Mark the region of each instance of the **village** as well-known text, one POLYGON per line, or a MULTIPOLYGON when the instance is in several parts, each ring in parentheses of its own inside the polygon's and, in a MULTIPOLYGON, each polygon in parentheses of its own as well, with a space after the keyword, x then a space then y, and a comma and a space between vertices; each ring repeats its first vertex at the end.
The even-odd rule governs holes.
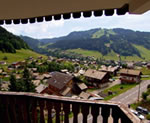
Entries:
MULTIPOLYGON (((95 95, 90 91, 88 90, 100 90, 106 88, 107 88, 111 85, 116 85, 113 83, 120 84, 129 84, 138 83, 141 81, 141 77, 149 78, 149 75, 142 75, 142 72, 139 70, 143 67, 150 69, 150 64, 145 62, 128 62, 124 63, 125 67, 121 66, 119 62, 113 63, 113 66, 109 65, 109 66, 97 64, 95 60, 87 61, 81 61, 77 59, 68 60, 63 58, 57 59, 53 57, 48 57, 48 59, 43 59, 43 57, 39 57, 36 59, 29 57, 29 58, 19 62, 14 62, 10 64, 5 63, 7 62, 2 61, 0 62, 1 66, 0 70, 0 74, 1 90, 5 91, 9 91, 9 80, 10 74, 11 74, 15 75, 16 79, 21 79, 22 77, 22 72, 24 67, 27 66, 28 69, 31 75, 32 81, 32 82, 36 87, 36 92, 38 93, 54 95, 65 96, 69 96, 75 98, 79 98, 88 99, 91 97, 96 96, 94 97, 99 97, 99 99, 103 99, 104 98, 99 95, 95 94, 95 95), (50 63, 54 62, 50 68, 47 68, 52 70, 47 70, 46 66, 50 63), (59 66, 61 63, 61 67, 58 66, 54 66, 58 64, 59 66)), ((111 94, 111 92, 108 93, 111 94)))

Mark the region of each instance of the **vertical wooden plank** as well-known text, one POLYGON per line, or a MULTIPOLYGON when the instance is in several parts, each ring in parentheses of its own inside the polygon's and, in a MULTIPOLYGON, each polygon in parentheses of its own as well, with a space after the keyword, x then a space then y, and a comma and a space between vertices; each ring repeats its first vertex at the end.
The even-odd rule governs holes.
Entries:
POLYGON ((18 123, 16 111, 16 104, 15 99, 17 99, 13 96, 11 97, 10 98, 11 102, 10 103, 10 107, 11 117, 11 121, 15 122, 13 123, 18 123))
POLYGON ((110 106, 106 105, 103 105, 101 110, 101 114, 103 118, 103 123, 108 123, 108 118, 110 115, 110 106))
POLYGON ((61 107, 61 103, 56 102, 55 101, 54 106, 56 113, 56 123, 60 123, 60 115, 61 107))
POLYGON ((52 110, 53 106, 52 102, 51 102, 47 100, 46 103, 46 107, 48 111, 48 123, 52 123, 52 110))
POLYGON ((82 104, 81 106, 81 110, 83 117, 83 123, 87 123, 87 119, 88 121, 87 117, 89 113, 89 105, 87 104, 82 104))
POLYGON ((22 108, 23 114, 23 119, 24 123, 28 123, 29 119, 28 120, 29 116, 28 117, 29 114, 27 108, 27 97, 24 97, 22 101, 21 100, 22 104, 22 108))
POLYGON ((77 104, 72 104, 72 111, 74 115, 73 119, 73 123, 78 123, 78 116, 80 105, 76 103, 77 104))
POLYGON ((30 100, 32 104, 31 105, 32 119, 31 117, 32 123, 38 123, 37 114, 37 100, 34 98, 30 100))
POLYGON ((93 123, 97 123, 97 118, 99 114, 99 106, 97 105, 92 105, 91 108, 91 113, 93 117, 93 123))
POLYGON ((65 121, 64 119, 65 123, 69 123, 69 118, 70 108, 70 104, 66 103, 63 104, 63 109, 65 113, 65 121))
POLYGON ((43 100, 39 100, 40 112, 40 123, 45 123, 44 113, 44 109, 45 103, 43 100))
POLYGON ((3 102, 4 106, 4 122, 9 123, 10 123, 9 110, 8 112, 9 108, 9 96, 7 96, 3 97, 4 104, 3 102))

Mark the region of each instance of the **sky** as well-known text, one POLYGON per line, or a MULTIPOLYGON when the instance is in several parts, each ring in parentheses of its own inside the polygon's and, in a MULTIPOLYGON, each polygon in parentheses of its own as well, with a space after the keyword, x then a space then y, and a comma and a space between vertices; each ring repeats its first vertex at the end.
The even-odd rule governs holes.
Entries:
POLYGON ((116 28, 120 28, 131 29, 137 31, 143 31, 150 32, 150 11, 147 12, 141 15, 131 15, 127 13, 126 15, 120 16, 119 16, 115 14, 112 16, 106 16, 104 15, 100 17, 95 17, 93 16, 89 18, 86 18, 82 17, 78 19, 74 19, 72 18, 68 20, 63 20, 65 19, 57 20, 59 21, 53 20, 48 22, 44 22, 31 24, 25 24, 13 25, 15 24, 7 25, 3 25, 4 28, 16 35, 21 35, 39 39, 44 38, 51 38, 63 36, 68 35, 70 32, 75 31, 82 31, 97 28, 105 28, 109 29, 116 28))

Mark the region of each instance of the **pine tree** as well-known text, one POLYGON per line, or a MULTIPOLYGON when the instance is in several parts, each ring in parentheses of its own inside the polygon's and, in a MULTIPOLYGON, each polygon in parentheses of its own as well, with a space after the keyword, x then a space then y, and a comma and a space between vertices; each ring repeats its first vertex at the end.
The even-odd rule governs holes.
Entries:
POLYGON ((30 73, 28 69, 26 67, 23 72, 23 76, 24 88, 26 92, 35 92, 35 85, 32 83, 30 73))
POLYGON ((16 77, 12 74, 11 73, 10 80, 9 91, 17 91, 17 84, 16 77))

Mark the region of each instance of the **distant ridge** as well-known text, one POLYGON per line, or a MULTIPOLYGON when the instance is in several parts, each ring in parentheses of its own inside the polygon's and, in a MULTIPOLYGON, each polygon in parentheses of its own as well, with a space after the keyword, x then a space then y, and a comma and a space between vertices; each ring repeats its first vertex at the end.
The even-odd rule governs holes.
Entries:
MULTIPOLYGON (((41 49, 47 50, 49 49, 58 48, 63 50, 76 49, 80 48, 80 49, 92 51, 96 51, 100 52, 104 56, 111 53, 119 54, 122 56, 136 56, 142 58, 143 56, 143 52, 141 49, 143 49, 144 47, 144 51, 148 51, 150 50, 150 32, 145 32, 135 31, 127 29, 118 28, 112 29, 106 29, 96 28, 98 29, 93 29, 85 31, 78 31, 72 32, 66 36, 58 38, 48 39, 41 39, 37 41, 38 46, 35 44, 36 43, 30 44, 27 42, 30 47, 32 47, 32 48, 34 51, 37 47, 41 49), (33 44, 36 46, 36 48, 33 47, 33 44), (139 49, 140 47, 142 48, 140 49, 139 49)), ((144 57, 146 57, 146 56, 144 53, 144 57)))

